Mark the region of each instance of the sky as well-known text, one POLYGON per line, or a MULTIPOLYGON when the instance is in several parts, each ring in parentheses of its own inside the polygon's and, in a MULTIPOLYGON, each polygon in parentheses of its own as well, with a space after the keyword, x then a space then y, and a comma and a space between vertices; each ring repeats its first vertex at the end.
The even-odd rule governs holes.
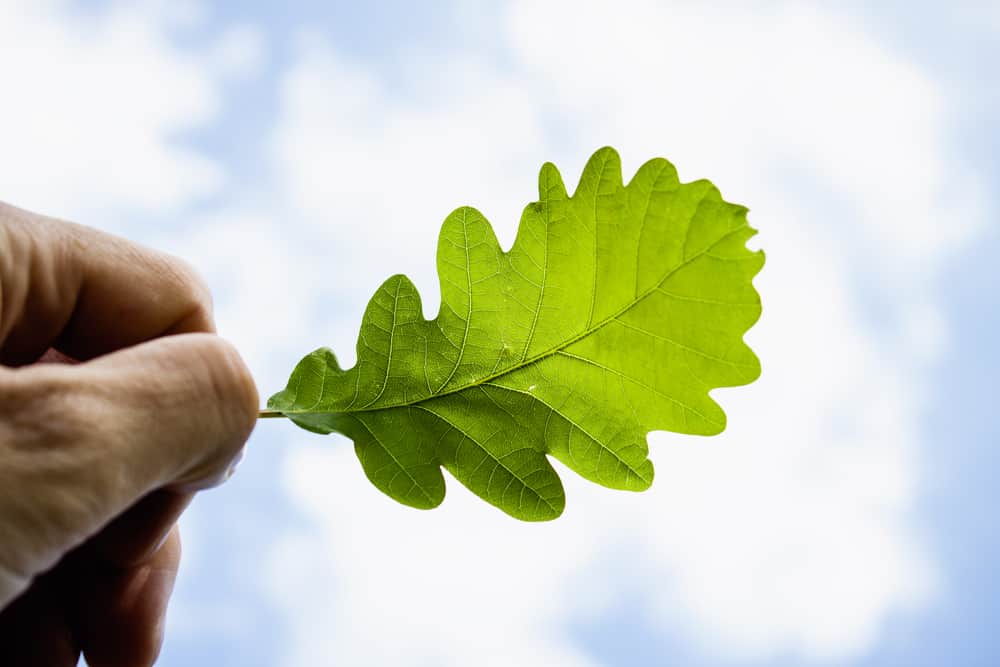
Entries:
POLYGON ((728 430, 712 439, 655 432, 648 437, 657 479, 648 493, 628 494, 591 486, 559 467, 567 492, 567 512, 553 524, 518 524, 450 481, 444 505, 428 513, 399 506, 368 484, 345 437, 311 435, 279 419, 259 423, 238 474, 224 486, 201 495, 181 522, 186 551, 159 665, 641 666, 992 665, 1000 661, 993 621, 1000 609, 1000 534, 995 526, 998 423, 991 381, 1000 371, 992 333, 1000 323, 1000 282, 995 267, 1000 156, 1000 7, 986 3, 858 2, 448 1, 417 3, 0 0, 0 200, 92 225, 185 257, 212 285, 220 331, 244 353, 264 397, 280 389, 298 358, 327 345, 349 366, 364 305, 385 276, 404 272, 416 282, 430 318, 439 299, 433 258, 439 225, 457 205, 474 205, 488 217, 505 248, 513 241, 521 209, 536 198, 537 169, 552 160, 572 188, 592 151, 609 144, 621 152, 626 179, 651 156, 670 159, 684 182, 709 177, 728 200, 746 205, 768 262, 755 281, 765 310, 746 339, 762 359, 763 376, 751 386, 712 392, 728 414, 728 430))

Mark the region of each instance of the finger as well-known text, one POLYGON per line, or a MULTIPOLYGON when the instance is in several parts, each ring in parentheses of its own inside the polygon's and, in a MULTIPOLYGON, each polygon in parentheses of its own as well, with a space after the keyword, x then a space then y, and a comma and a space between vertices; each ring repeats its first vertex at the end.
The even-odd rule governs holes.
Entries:
POLYGON ((192 499, 192 494, 166 489, 160 489, 150 493, 114 520, 86 544, 86 549, 91 557, 119 567, 127 567, 147 560, 159 549, 192 499))
POLYGON ((60 563, 54 571, 40 577, 25 594, 0 613, 0 663, 22 666, 75 666, 83 646, 87 646, 89 665, 117 664, 132 665, 153 664, 161 642, 163 618, 180 557, 179 536, 174 522, 190 500, 190 495, 160 491, 152 493, 102 531, 97 542, 92 541, 60 563))
POLYGON ((80 652, 74 637, 70 615, 67 606, 69 596, 64 585, 69 583, 59 569, 39 578, 26 593, 0 612, 0 664, 22 667, 76 667, 80 652))
POLYGON ((166 334, 214 330, 210 295, 202 280, 183 261, 87 227, 36 215, 0 203, 0 284, 2 291, 0 314, 0 363, 15 366, 33 362, 52 346, 74 359, 85 360, 166 334))
POLYGON ((127 568, 110 567, 102 563, 94 563, 80 590, 76 612, 74 631, 89 667, 147 667, 153 665, 162 645, 165 614, 178 570, 181 554, 179 532, 175 527, 169 534, 164 544, 145 561, 127 568))
MULTIPOLYGON (((86 425, 97 430, 97 437, 114 440, 117 448, 113 455, 119 466, 135 475, 142 470, 149 483, 143 490, 148 491, 166 486, 182 491, 192 491, 217 485, 226 479, 231 465, 242 454, 242 447, 256 423, 259 398, 252 376, 236 349, 225 340, 210 334, 185 334, 156 340, 123 350, 77 366, 48 366, 56 373, 61 371, 79 393, 95 400, 95 418, 86 425)), ((132 503, 145 494, 133 496, 132 503)))
MULTIPOLYGON (((258 397, 251 375, 233 347, 214 334, 188 334, 158 339, 78 365, 42 364, 14 370, 0 368, 0 429, 8 433, 0 439, 0 514, 6 518, 0 526, 0 574, 6 569, 15 575, 7 580, 25 582, 36 573, 49 568, 66 552, 85 541, 152 491, 166 486, 183 493, 218 484, 226 478, 256 420, 258 397)), ((0 590, 0 605, 9 600, 0 590)))
MULTIPOLYGON (((84 546, 90 557, 120 567, 130 566, 148 559, 165 541, 181 515, 193 498, 193 494, 161 489, 150 493, 102 529, 99 534, 87 542, 84 546)), ((40 359, 38 363, 79 363, 50 348, 40 359)))

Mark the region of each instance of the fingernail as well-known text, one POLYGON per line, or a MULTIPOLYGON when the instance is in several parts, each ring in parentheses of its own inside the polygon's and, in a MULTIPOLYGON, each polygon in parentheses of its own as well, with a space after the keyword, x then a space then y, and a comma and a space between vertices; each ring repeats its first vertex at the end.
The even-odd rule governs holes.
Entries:
POLYGON ((245 454, 245 447, 240 449, 236 456, 231 463, 225 474, 225 480, 227 480, 233 476, 243 459, 245 454))

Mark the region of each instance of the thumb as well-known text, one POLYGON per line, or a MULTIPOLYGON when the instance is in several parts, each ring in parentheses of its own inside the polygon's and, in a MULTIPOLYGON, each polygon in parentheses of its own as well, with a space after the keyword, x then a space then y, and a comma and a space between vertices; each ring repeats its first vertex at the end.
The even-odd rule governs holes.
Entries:
POLYGON ((50 568, 67 552, 90 537, 152 490, 167 487, 184 491, 204 488, 223 482, 255 423, 259 399, 250 373, 232 345, 211 334, 188 334, 161 338, 74 366, 45 364, 17 369, 0 369, 0 567, 0 608, 27 586, 33 576, 50 568))
MULTIPOLYGON (((256 423, 259 398, 252 376, 235 348, 222 338, 211 334, 188 334, 162 338, 109 355, 76 367, 62 367, 70 378, 76 368, 84 375, 71 384, 94 401, 93 418, 85 419, 85 428, 93 430, 100 438, 113 440, 115 461, 121 471, 147 483, 139 489, 142 493, 165 485, 180 490, 197 490, 221 483, 256 423)), ((138 498, 132 495, 129 504, 138 498)))

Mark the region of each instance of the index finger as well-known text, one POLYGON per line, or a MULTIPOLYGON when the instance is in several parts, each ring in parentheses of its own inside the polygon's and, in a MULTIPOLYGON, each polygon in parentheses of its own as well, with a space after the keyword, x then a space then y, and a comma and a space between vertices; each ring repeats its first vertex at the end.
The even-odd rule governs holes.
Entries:
POLYGON ((210 294, 202 281, 184 261, 94 229, 30 213, 0 202, 0 363, 15 366, 34 362, 51 347, 75 359, 85 360, 162 336, 177 333, 214 332, 210 294))

